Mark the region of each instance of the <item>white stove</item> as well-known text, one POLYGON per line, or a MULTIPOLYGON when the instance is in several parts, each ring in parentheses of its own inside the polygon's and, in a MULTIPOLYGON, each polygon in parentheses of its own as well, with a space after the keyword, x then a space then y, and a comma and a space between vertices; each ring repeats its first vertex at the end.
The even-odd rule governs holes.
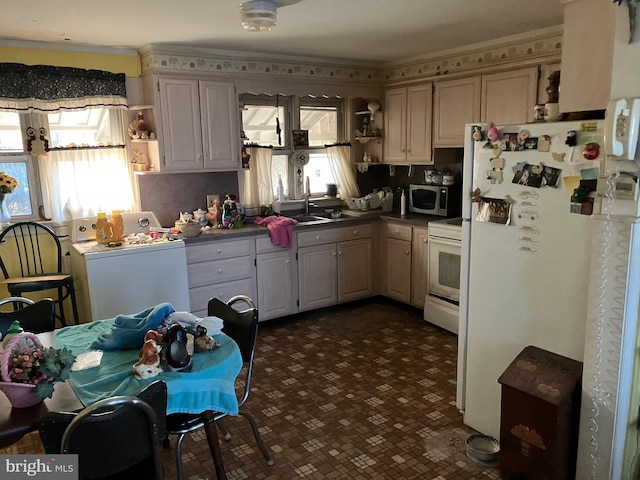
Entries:
POLYGON ((425 298, 424 319, 449 331, 457 334, 459 329, 460 270, 462 230, 462 218, 452 218, 432 221, 428 222, 428 293, 425 298))
POLYGON ((182 240, 172 240, 166 236, 152 240, 150 233, 155 229, 160 229, 160 224, 153 212, 122 213, 125 239, 119 246, 100 245, 95 240, 95 218, 78 219, 72 222, 71 238, 73 243, 70 250, 72 269, 76 286, 81 321, 85 322, 115 317, 119 314, 133 314, 167 301, 178 311, 190 311, 185 244, 182 240))

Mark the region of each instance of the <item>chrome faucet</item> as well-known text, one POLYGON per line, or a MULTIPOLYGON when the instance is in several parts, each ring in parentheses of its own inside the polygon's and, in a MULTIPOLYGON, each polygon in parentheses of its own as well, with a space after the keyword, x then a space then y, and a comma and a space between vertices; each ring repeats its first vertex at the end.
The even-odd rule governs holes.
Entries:
POLYGON ((314 203, 309 201, 310 199, 310 180, 308 176, 305 179, 305 191, 304 195, 305 201, 305 215, 309 215, 309 210, 310 206, 317 207, 318 205, 314 203))

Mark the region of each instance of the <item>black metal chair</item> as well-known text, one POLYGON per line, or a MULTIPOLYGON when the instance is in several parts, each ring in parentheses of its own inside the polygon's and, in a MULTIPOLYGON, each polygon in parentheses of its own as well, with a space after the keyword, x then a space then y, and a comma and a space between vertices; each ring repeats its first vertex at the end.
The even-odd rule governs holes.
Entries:
POLYGON ((52 454, 64 454, 73 453, 79 455, 79 476, 80 480, 107 479, 112 480, 145 479, 162 480, 164 476, 161 457, 162 451, 162 442, 166 434, 165 426, 167 399, 167 390, 166 383, 162 381, 154 381, 137 396, 115 396, 97 402, 76 413, 53 412, 46 415, 40 422, 38 427, 40 436, 46 452, 52 454))
MULTIPOLYGON (((210 299, 208 305, 208 315, 220 318, 223 322, 223 332, 236 342, 242 355, 244 375, 240 375, 236 381, 244 381, 244 386, 242 396, 238 401, 241 408, 248 398, 250 391, 254 356, 258 327, 258 311, 253 301, 247 296, 239 295, 231 298, 226 304, 215 298, 210 299), (242 312, 231 307, 238 302, 244 302, 250 307, 242 312)), ((186 434, 205 426, 202 415, 177 413, 167 416, 167 431, 169 435, 178 435, 175 447, 175 454, 179 480, 183 480, 182 451, 182 444, 186 434)), ((262 440, 255 419, 247 412, 240 409, 239 414, 248 420, 258 446, 268 465, 273 465, 274 461, 268 452, 262 440)), ((215 413, 214 418, 223 431, 225 440, 231 438, 219 421, 228 415, 223 413, 215 413)))
POLYGON ((62 272, 62 251, 60 241, 53 231, 45 225, 33 222, 19 222, 4 228, 0 234, 0 268, 6 280, 0 282, 5 284, 11 296, 20 297, 25 293, 57 289, 57 298, 53 300, 58 306, 56 315, 63 327, 67 325, 63 302, 70 298, 75 324, 79 323, 74 285, 72 275, 62 272))
POLYGON ((0 311, 0 334, 4 337, 12 322, 17 320, 25 331, 36 334, 55 330, 55 303, 49 298, 35 302, 29 299, 22 297, 10 297, 0 300, 0 307, 7 304, 13 304, 14 311, 0 311))

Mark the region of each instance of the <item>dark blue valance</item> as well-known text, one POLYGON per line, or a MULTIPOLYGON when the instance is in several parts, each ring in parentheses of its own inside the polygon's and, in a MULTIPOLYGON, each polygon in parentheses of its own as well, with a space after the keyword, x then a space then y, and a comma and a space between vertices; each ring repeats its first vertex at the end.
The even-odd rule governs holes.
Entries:
POLYGON ((15 63, 0 63, 0 109, 23 112, 36 111, 47 113, 63 110, 71 110, 92 107, 119 107, 126 106, 126 96, 125 75, 97 70, 41 65, 32 66, 15 63))

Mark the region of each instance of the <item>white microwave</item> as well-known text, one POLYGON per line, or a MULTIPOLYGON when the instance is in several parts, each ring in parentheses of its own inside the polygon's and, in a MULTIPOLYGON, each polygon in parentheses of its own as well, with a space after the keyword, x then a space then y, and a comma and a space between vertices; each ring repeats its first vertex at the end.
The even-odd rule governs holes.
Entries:
POLYGON ((409 187, 409 212, 448 217, 458 217, 461 213, 461 185, 448 185, 450 186, 436 185, 411 184, 409 187))

